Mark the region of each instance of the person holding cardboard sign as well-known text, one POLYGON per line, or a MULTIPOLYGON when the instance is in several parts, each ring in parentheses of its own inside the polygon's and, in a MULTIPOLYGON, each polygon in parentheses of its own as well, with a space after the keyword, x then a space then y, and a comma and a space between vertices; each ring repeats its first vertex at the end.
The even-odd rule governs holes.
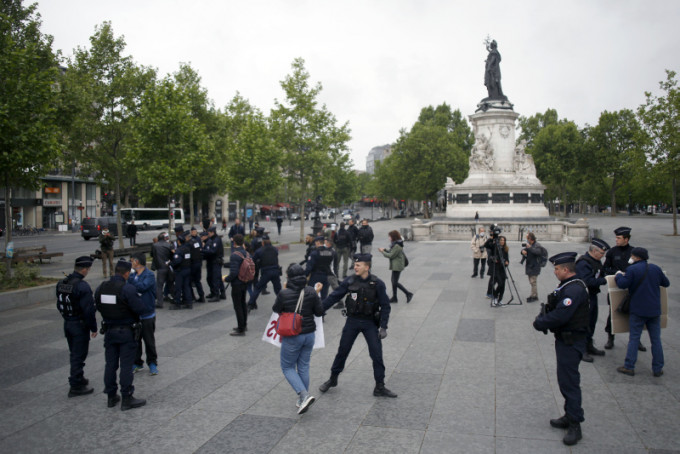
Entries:
POLYGON ((630 295, 629 321, 630 327, 628 347, 624 366, 617 368, 618 372, 628 375, 633 376, 641 333, 646 325, 650 337, 652 356, 652 369, 654 377, 660 377, 663 373, 664 359, 661 341, 661 309, 660 286, 667 287, 671 284, 662 270, 656 265, 648 263, 649 254, 645 248, 635 247, 631 253, 632 264, 628 267, 625 273, 620 272, 615 275, 616 284, 623 289, 629 289, 630 295))

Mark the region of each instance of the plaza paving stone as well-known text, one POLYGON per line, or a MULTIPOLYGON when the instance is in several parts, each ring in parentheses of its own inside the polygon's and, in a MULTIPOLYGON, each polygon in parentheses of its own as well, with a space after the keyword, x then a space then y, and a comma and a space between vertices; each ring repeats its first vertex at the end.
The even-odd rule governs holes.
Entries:
MULTIPOLYGON (((275 295, 260 295, 259 309, 250 313, 247 337, 230 337, 229 332, 236 325, 231 300, 195 305, 193 311, 157 311, 157 336, 160 375, 150 376, 147 368, 135 375, 135 396, 148 399, 146 407, 126 412, 107 408, 103 387, 104 356, 102 335, 91 341, 85 372, 96 392, 92 395, 67 399, 68 353, 61 320, 53 301, 44 301, 0 313, 0 451, 10 453, 76 452, 119 453, 458 453, 680 453, 680 334, 677 321, 680 297, 680 237, 672 237, 670 217, 589 217, 591 228, 602 229, 602 237, 613 245, 613 228, 623 224, 633 228, 631 244, 649 248, 651 261, 663 267, 671 280, 668 327, 662 333, 666 364, 664 377, 651 377, 651 352, 640 353, 634 378, 618 374, 615 369, 623 363, 628 335, 617 335, 615 348, 581 368, 585 418, 582 441, 571 449, 562 444, 563 431, 551 428, 547 421, 562 414, 563 400, 556 382, 553 340, 530 326, 540 307, 535 303, 493 309, 485 297, 487 279, 471 278, 472 262, 467 241, 405 243, 410 265, 402 274, 402 283, 416 295, 409 305, 402 294, 393 306, 384 352, 388 387, 400 395, 397 399, 374 398, 372 366, 364 339, 357 339, 337 387, 322 395, 317 387, 328 378, 344 321, 340 311, 329 309, 324 326, 326 347, 312 353, 310 391, 318 400, 306 414, 298 416, 294 405, 297 397, 281 374, 278 349, 261 341, 275 295)), ((376 249, 387 245, 387 231, 407 226, 409 220, 375 221, 374 272, 389 285, 388 261, 376 249)), ((300 230, 285 225, 283 234, 272 238, 291 246, 279 255, 282 266, 302 259, 305 246, 296 243, 300 230)), ((523 301, 530 287, 519 261, 520 243, 514 237, 510 242, 510 269, 523 301)), ((537 279, 542 300, 557 284, 549 264, 537 279)), ((583 254, 588 244, 541 242, 552 254, 572 250, 583 254)), ((600 295, 600 317, 594 342, 601 348, 607 338, 603 329, 608 306, 600 295)), ((87 278, 93 288, 102 281, 99 268, 87 278)))

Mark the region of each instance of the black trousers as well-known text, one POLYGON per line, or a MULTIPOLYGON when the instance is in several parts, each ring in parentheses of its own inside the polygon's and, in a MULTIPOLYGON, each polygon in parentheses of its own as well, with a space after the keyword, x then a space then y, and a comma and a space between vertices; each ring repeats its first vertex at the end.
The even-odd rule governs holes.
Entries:
POLYGON ((191 278, 191 272, 190 268, 181 268, 175 271, 175 286, 174 299, 175 304, 192 304, 191 283, 190 276, 191 278))
POLYGON ((506 281, 506 276, 504 270, 499 270, 495 267, 489 269, 490 278, 487 291, 488 294, 492 294, 494 298, 501 300, 503 299, 506 281))
POLYGON ((233 302, 233 306, 236 314, 237 327, 240 332, 244 332, 247 325, 247 314, 248 316, 246 297, 247 289, 247 285, 237 280, 231 283, 231 294, 233 302))
POLYGON ((116 381, 116 373, 120 365, 120 385, 121 393, 124 397, 132 395, 134 391, 132 370, 137 350, 137 343, 134 339, 133 331, 128 326, 122 327, 116 327, 114 326, 109 328, 105 335, 104 343, 105 351, 105 368, 104 379, 105 387, 104 392, 110 397, 116 394, 118 387, 116 381))
POLYGON ((394 271, 393 269, 391 276, 392 291, 392 295, 396 300, 397 294, 397 289, 398 289, 402 290, 407 296, 409 294, 408 290, 401 284, 399 282, 401 271, 394 271))
POLYGON ((479 273, 480 275, 484 275, 485 270, 486 260, 485 258, 474 258, 473 275, 478 275, 478 268, 481 262, 481 267, 479 273))
POLYGON ((142 328, 140 340, 137 343, 137 351, 135 360, 135 364, 140 366, 143 365, 142 355, 143 351, 142 349, 144 344, 146 352, 146 359, 147 365, 153 364, 157 364, 157 354, 155 340, 155 330, 156 316, 148 319, 142 319, 141 322, 142 328))
POLYGON ((64 332, 69 347, 70 359, 70 368, 69 383, 72 388, 78 387, 84 385, 84 372, 85 360, 88 355, 90 336, 89 330, 84 325, 81 321, 70 321, 64 320, 64 332))
POLYGON ((584 412, 582 406, 582 395, 580 385, 580 376, 579 367, 585 348, 586 339, 581 339, 574 342, 574 345, 569 346, 560 340, 555 339, 555 344, 557 368, 557 379, 560 391, 565 400, 564 409, 566 413, 572 421, 584 422, 584 412))
POLYGON ((357 337, 361 333, 364 337, 368 346, 369 354, 373 363, 374 378, 377 383, 384 383, 385 375, 385 368, 382 353, 382 345, 379 336, 378 328, 373 320, 348 317, 346 323, 343 329, 338 350, 331 369, 332 375, 338 375, 343 371, 346 360, 357 337))
POLYGON ((204 293, 203 288, 201 283, 202 261, 197 263, 192 263, 191 268, 191 283, 195 286, 198 293, 199 299, 204 298, 204 293))
POLYGON ((589 330, 587 336, 587 341, 592 342, 593 337, 598 317, 598 299, 597 295, 589 295, 589 302, 590 306, 589 309, 589 330))

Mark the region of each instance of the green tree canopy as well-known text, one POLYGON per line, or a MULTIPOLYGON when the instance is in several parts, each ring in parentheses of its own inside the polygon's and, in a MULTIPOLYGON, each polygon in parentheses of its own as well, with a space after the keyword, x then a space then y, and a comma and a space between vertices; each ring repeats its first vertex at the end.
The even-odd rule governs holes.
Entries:
MULTIPOLYGON (((304 206, 305 199, 323 195, 331 195, 336 187, 334 179, 343 173, 335 171, 332 167, 340 167, 348 172, 350 162, 347 153, 347 144, 350 139, 350 130, 348 124, 338 126, 335 116, 323 105, 319 106, 317 98, 322 89, 320 82, 310 87, 310 76, 305 68, 303 59, 297 57, 292 64, 292 73, 280 82, 286 96, 284 101, 275 100, 275 106, 271 113, 270 119, 274 136, 278 146, 283 152, 282 161, 283 174, 288 181, 289 190, 298 190, 299 207, 304 206)), ((300 229, 300 241, 304 241, 304 216, 301 216, 300 229)))
MULTIPOLYGON (((377 183, 382 194, 397 198, 409 198, 419 200, 432 200, 445 185, 447 176, 458 182, 463 182, 469 170, 468 160, 474 140, 472 132, 459 110, 452 111, 448 104, 444 103, 436 108, 429 106, 422 109, 418 119, 409 132, 402 130, 399 138, 393 148, 392 153, 378 169, 376 173, 377 183)), ((427 204, 425 216, 430 216, 427 204)))
POLYGON ((58 60, 52 49, 52 37, 41 32, 41 22, 36 12, 36 4, 24 8, 21 0, 4 0, 0 6, 0 82, 0 177, 5 190, 5 224, 7 228, 6 243, 11 241, 11 187, 36 188, 39 184, 39 179, 53 166, 59 151, 58 143, 59 131, 56 117, 58 97, 58 60))
POLYGON ((644 126, 652 141, 652 146, 649 154, 651 159, 663 174, 670 178, 672 190, 673 235, 678 235, 677 220, 678 201, 677 196, 677 180, 680 173, 680 90, 678 89, 675 71, 666 70, 666 80, 659 83, 661 91, 665 94, 658 96, 646 91, 646 103, 639 107, 638 114, 644 126))

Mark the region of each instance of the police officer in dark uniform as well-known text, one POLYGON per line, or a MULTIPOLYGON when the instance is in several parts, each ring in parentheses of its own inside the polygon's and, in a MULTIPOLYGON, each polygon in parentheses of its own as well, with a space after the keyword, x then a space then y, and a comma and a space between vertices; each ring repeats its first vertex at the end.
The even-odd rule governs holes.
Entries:
POLYGON ((565 400, 565 415, 557 419, 550 420, 550 426, 568 430, 562 442, 567 445, 575 445, 582 437, 580 423, 584 421, 580 383, 579 365, 586 350, 586 339, 588 334, 589 316, 589 302, 586 284, 575 276, 575 262, 577 252, 565 252, 553 256, 549 260, 554 266, 554 273, 561 285, 549 295, 547 304, 542 304, 542 310, 533 323, 534 328, 547 334, 548 329, 554 333, 557 365, 557 379, 560 390, 565 400))
POLYGON ((217 234, 217 228, 213 225, 208 230, 208 238, 205 243, 203 254, 206 261, 207 277, 210 290, 208 297, 208 302, 217 302, 220 300, 226 300, 225 288, 221 278, 221 271, 224 260, 224 250, 222 240, 217 234))
POLYGON ((261 274, 248 303, 248 310, 257 309, 257 299, 262 290, 266 288, 267 283, 272 281, 275 293, 277 296, 281 288, 279 265, 277 248, 272 245, 269 236, 265 235, 262 238, 263 246, 256 251, 252 257, 257 267, 259 267, 261 274))
POLYGON ((300 265, 304 265, 308 262, 312 252, 314 251, 315 247, 315 243, 314 238, 312 234, 307 234, 305 237, 305 243, 307 246, 304 257, 303 261, 299 262, 300 265))
MULTIPOLYGON (((190 261, 191 265, 190 272, 191 284, 195 285, 199 297, 194 301, 201 304, 206 302, 205 296, 201 282, 202 261, 203 259, 202 253, 203 245, 202 241, 195 226, 191 226, 190 235, 188 243, 190 250, 190 261)), ((193 290, 192 292, 192 298, 193 296, 193 290)))
POLYGON ((170 265, 174 272, 175 276, 175 284, 174 303, 169 304, 169 310, 174 310, 181 309, 183 305, 187 309, 193 309, 191 285, 191 249, 190 245, 187 241, 186 232, 177 234, 178 247, 173 255, 170 265))
POLYGON ((586 362, 593 362, 592 356, 604 356, 605 352, 596 348, 593 342, 593 338, 598 316, 598 295, 600 292, 600 286, 607 284, 604 274, 601 260, 609 246, 605 241, 594 237, 591 241, 588 252, 577 259, 575 266, 577 278, 583 281, 586 285, 588 290, 590 311, 589 318, 589 328, 586 346, 586 352, 583 356, 582 360, 586 362))
POLYGON ((323 300, 328 294, 328 276, 333 273, 332 268, 334 257, 337 257, 334 251, 325 247, 324 242, 325 240, 323 236, 317 236, 315 239, 315 249, 311 254, 306 266, 306 275, 309 276, 309 286, 314 286, 317 282, 324 284, 320 295, 323 300))
POLYGON ((70 372, 69 381, 70 389, 67 397, 73 397, 93 393, 93 388, 88 386, 89 382, 84 376, 83 370, 88 353, 90 337, 95 338, 97 334, 97 327, 93 295, 89 284, 84 281, 93 263, 92 259, 87 255, 76 258, 74 272, 58 283, 56 288, 57 308, 64 319, 64 332, 68 343, 70 355, 70 372))
POLYGON ((371 254, 356 254, 354 268, 355 275, 347 278, 322 302, 325 311, 346 295, 346 310, 347 320, 342 332, 338 351, 332 366, 330 379, 319 387, 320 392, 326 392, 332 387, 337 386, 338 375, 343 371, 346 360, 357 337, 361 333, 365 338, 373 364, 374 377, 376 384, 373 392, 374 396, 397 397, 397 395, 384 386, 385 368, 382 355, 382 339, 387 338, 387 326, 391 309, 384 282, 370 272, 371 254))
MULTIPOLYGON (((260 227, 258 223, 255 223, 255 228, 252 230, 251 235, 250 252, 253 257, 257 251, 263 247, 264 241, 265 231, 264 227, 260 227)), ((261 273, 261 269, 258 263, 256 262, 255 278, 252 284, 252 290, 260 280, 261 273)), ((266 287, 266 281, 265 286, 259 293, 265 295, 270 294, 266 287)), ((248 292, 251 294, 251 300, 253 293, 249 288, 248 292)))
POLYGON ((121 400, 117 393, 116 372, 120 366, 120 387, 122 398, 121 411, 144 406, 147 400, 134 398, 133 373, 133 367, 137 349, 137 341, 141 333, 141 325, 139 321, 139 315, 145 312, 145 307, 134 286, 127 283, 131 270, 131 263, 121 259, 115 266, 115 275, 98 287, 95 293, 95 300, 97 309, 103 317, 102 330, 105 335, 104 343, 106 364, 104 377, 105 389, 108 399, 107 404, 109 408, 113 407, 121 400))
MULTIPOLYGON (((616 245, 607 251, 603 267, 606 275, 614 275, 619 271, 624 272, 629 265, 633 248, 629 243, 630 238, 631 228, 623 226, 614 230, 616 237, 616 245)), ((604 347, 606 349, 613 349, 615 337, 611 330, 611 313, 609 313, 606 324, 605 329, 608 335, 608 340, 604 347)), ((640 342, 638 348, 639 351, 646 351, 646 347, 640 342)), ((609 295, 607 301, 610 306, 609 295)))

